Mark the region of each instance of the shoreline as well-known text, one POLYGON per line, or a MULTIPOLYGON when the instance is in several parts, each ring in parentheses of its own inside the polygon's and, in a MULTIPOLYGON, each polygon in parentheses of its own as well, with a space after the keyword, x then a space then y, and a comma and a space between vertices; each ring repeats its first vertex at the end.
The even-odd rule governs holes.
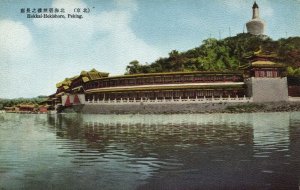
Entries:
MULTIPOLYGON (((243 104, 235 103, 216 103, 196 104, 168 105, 156 105, 149 107, 144 107, 148 105, 141 104, 137 105, 108 105, 105 106, 101 105, 82 105, 70 108, 64 109, 61 113, 65 114, 68 113, 97 114, 102 114, 106 115, 111 114, 135 114, 133 115, 142 114, 164 114, 168 115, 173 114, 203 114, 226 113, 233 113, 231 114, 240 113, 253 113, 284 112, 295 112, 300 111, 300 102, 274 102, 256 103, 250 102, 252 103, 241 103, 243 104), (177 109, 179 105, 183 109, 177 109), (121 107, 123 109, 117 109, 121 107), (162 107, 164 109, 158 109, 162 107), (130 106, 130 109, 126 109, 129 107, 130 106), (200 107, 201 109, 196 109, 200 107), (132 107, 135 106, 135 109, 132 107)), ((45 113, 7 112, 4 110, 0 110, 0 113, 30 114, 47 114, 45 113)))
POLYGON ((194 114, 205 113, 209 114, 218 113, 244 113, 267 112, 291 112, 300 111, 300 102, 277 102, 255 103, 226 103, 216 103, 194 104, 177 104, 149 105, 145 104, 129 105, 87 105, 73 106, 73 108, 67 108, 62 111, 62 113, 71 113, 96 114, 194 114))
POLYGON ((275 102, 271 102, 273 103, 250 103, 246 105, 234 106, 229 106, 222 112, 218 112, 221 113, 256 113, 260 112, 264 113, 273 112, 295 112, 300 111, 300 102, 279 102, 281 103, 275 102))

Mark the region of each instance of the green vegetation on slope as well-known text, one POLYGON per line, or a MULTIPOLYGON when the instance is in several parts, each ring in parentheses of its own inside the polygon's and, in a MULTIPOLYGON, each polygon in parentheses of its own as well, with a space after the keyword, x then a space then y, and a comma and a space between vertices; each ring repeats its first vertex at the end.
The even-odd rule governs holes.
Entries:
POLYGON ((127 69, 127 74, 148 73, 161 72, 184 71, 228 71, 237 70, 241 67, 248 64, 248 61, 244 58, 252 55, 256 51, 262 50, 265 52, 273 52, 277 53, 281 63, 288 65, 288 75, 300 75, 300 37, 292 37, 285 39, 280 39, 275 41, 266 36, 257 36, 245 33, 243 33, 236 36, 219 40, 212 38, 203 41, 203 44, 193 49, 183 52, 179 52, 176 50, 171 51, 168 57, 164 58, 160 58, 151 64, 141 64, 136 60, 130 62, 126 69, 127 69))
POLYGON ((16 106, 20 104, 39 104, 47 99, 47 97, 45 96, 38 96, 40 97, 32 98, 24 98, 8 99, 0 99, 0 110, 3 109, 5 108, 3 107, 9 107, 16 106))

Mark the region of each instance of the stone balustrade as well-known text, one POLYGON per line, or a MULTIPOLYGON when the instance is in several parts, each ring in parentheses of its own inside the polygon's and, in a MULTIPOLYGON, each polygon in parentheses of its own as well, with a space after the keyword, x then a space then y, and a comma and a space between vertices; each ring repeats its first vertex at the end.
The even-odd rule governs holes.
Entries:
POLYGON ((300 97, 289 97, 289 102, 300 102, 300 97))

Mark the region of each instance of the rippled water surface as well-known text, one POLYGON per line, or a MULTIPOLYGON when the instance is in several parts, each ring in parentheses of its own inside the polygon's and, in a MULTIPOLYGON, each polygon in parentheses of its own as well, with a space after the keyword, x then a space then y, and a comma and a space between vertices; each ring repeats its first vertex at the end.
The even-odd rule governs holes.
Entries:
POLYGON ((75 114, 53 115, 0 114, 0 189, 103 189, 122 190, 165 189, 169 190, 180 189, 186 190, 205 189, 299 189, 300 181, 300 111, 291 113, 219 114, 169 115, 79 115, 75 114))

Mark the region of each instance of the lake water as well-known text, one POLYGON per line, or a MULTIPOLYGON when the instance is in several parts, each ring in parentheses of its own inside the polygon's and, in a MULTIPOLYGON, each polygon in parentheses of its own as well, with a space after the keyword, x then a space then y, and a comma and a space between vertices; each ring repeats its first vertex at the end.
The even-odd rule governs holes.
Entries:
POLYGON ((141 190, 148 189, 155 190, 164 189, 168 190, 223 189, 299 189, 300 181, 300 111, 290 113, 262 113, 240 114, 204 114, 182 115, 83 115, 73 114, 51 115, 0 114, 0 189, 66 189, 141 190))

